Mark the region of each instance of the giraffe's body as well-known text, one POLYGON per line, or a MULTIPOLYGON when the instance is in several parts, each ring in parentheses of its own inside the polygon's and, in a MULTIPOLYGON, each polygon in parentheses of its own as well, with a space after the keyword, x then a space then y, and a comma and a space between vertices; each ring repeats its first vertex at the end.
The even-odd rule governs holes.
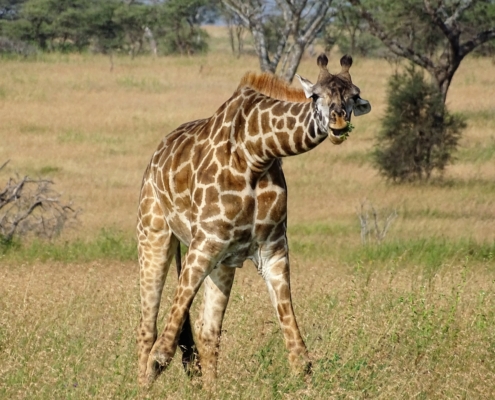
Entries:
MULTIPOLYGON (((138 218, 139 259, 141 268, 141 322, 138 331, 139 363, 139 379, 142 384, 150 383, 171 360, 177 347, 181 330, 194 297, 204 280, 205 288, 203 307, 196 324, 196 338, 201 366, 207 382, 215 378, 221 326, 236 268, 241 266, 246 259, 251 259, 265 280, 281 325, 292 366, 297 369, 307 368, 309 364, 306 348, 299 332, 291 304, 289 276, 288 246, 286 237, 287 191, 280 158, 305 152, 315 147, 329 135, 329 128, 321 129, 325 123, 342 128, 351 115, 345 110, 347 97, 359 98, 359 90, 344 75, 350 65, 338 75, 326 75, 326 58, 319 60, 321 71, 318 83, 313 86, 302 80, 306 92, 283 89, 285 101, 260 93, 259 88, 271 84, 271 92, 280 86, 272 78, 248 76, 228 101, 210 118, 184 124, 165 138, 153 155, 143 179, 138 218), (188 247, 174 300, 163 334, 157 339, 156 320, 162 291, 169 265, 180 241, 188 247), (337 110, 322 111, 315 98, 307 100, 309 88, 316 88, 323 78, 340 78, 339 84, 343 85, 338 95, 342 98, 337 110)), ((330 132, 332 139, 338 142, 339 138, 330 132)))

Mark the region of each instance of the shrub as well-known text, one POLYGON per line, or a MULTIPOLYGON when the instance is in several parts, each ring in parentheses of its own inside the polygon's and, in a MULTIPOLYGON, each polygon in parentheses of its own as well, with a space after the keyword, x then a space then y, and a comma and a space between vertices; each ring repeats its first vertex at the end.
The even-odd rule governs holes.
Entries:
POLYGON ((441 174, 448 163, 452 161, 452 153, 456 148, 462 131, 466 126, 465 119, 460 116, 451 114, 447 111, 440 92, 437 87, 427 83, 422 73, 411 67, 402 74, 394 74, 389 81, 386 114, 382 121, 382 128, 377 137, 377 143, 373 156, 376 165, 383 176, 396 182, 428 180, 434 170, 441 174))
MULTIPOLYGON (((62 203, 60 194, 53 189, 53 182, 45 179, 31 179, 26 176, 21 179, 10 178, 4 188, 0 188, 0 249, 10 247, 16 238, 25 237, 31 235, 49 239, 56 237, 66 227, 76 222, 78 211, 74 209, 70 203, 62 203)), ((6 165, 8 161, 0 166, 0 170, 6 165)))

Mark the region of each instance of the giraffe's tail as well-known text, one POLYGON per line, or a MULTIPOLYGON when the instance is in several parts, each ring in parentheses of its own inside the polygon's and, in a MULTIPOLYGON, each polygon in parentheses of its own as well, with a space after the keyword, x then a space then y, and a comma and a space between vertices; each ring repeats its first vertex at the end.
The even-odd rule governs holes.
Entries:
MULTIPOLYGON (((179 346, 182 352, 182 362, 185 372, 190 376, 201 374, 201 368, 199 362, 199 358, 195 344, 191 327, 189 311, 186 314, 185 320, 179 336, 179 346)), ((178 277, 180 277, 182 268, 181 259, 181 251, 180 240, 177 246, 175 257, 178 277)))

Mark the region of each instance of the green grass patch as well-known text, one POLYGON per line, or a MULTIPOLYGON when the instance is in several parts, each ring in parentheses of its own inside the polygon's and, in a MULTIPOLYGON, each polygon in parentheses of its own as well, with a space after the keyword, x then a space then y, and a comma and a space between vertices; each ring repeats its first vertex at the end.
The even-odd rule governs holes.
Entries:
POLYGON ((424 238, 426 239, 407 240, 400 240, 385 242, 379 245, 373 245, 363 246, 348 253, 344 258, 346 262, 353 263, 368 263, 376 261, 386 263, 392 263, 398 265, 402 264, 411 265, 409 264, 419 265, 430 268, 436 268, 448 263, 463 261, 491 262, 495 262, 495 242, 478 243, 470 239, 450 240, 443 238, 424 238))
POLYGON ((354 228, 346 224, 338 223, 332 223, 314 222, 316 223, 289 224, 288 231, 288 236, 295 235, 301 235, 305 236, 312 235, 322 235, 326 236, 331 235, 339 235, 346 234, 353 230, 354 228))
POLYGON ((148 93, 160 93, 167 90, 167 85, 163 84, 161 81, 156 78, 148 78, 150 77, 143 78, 139 78, 132 76, 125 76, 117 79, 118 86, 128 89, 136 90, 148 93))
POLYGON ((482 164, 491 161, 495 159, 495 137, 491 136, 482 142, 477 142, 472 146, 464 148, 461 148, 457 154, 457 159, 461 162, 471 163, 478 164, 482 164))
POLYGON ((87 139, 83 133, 81 132, 70 129, 58 135, 58 141, 61 143, 83 143, 87 141, 87 139))
POLYGON ((22 133, 31 134, 41 134, 49 131, 48 127, 40 125, 34 124, 24 124, 19 127, 19 131, 22 133))
POLYGON ((289 225, 288 230, 288 236, 290 253, 297 256, 307 258, 312 260, 319 259, 334 259, 339 250, 337 245, 335 245, 335 238, 347 237, 355 231, 355 227, 351 224, 315 222, 311 223, 289 225))
POLYGON ((34 239, 26 243, 21 243, 18 239, 10 242, 0 242, 0 260, 25 261, 33 261, 38 260, 43 262, 50 261, 73 262, 88 262, 103 259, 111 259, 121 261, 137 261, 137 246, 136 241, 133 237, 129 237, 118 231, 104 229, 97 234, 93 239, 87 240, 78 239, 68 242, 63 242, 59 240, 50 242, 39 239, 34 239))
POLYGON ((44 176, 56 173, 61 171, 61 168, 59 167, 54 166, 50 165, 46 165, 46 166, 41 167, 39 171, 40 175, 44 176))

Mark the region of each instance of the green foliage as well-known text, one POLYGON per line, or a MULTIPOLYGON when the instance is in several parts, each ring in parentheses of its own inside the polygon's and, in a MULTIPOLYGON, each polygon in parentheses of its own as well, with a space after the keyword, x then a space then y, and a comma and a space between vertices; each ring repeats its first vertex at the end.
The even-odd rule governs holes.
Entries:
POLYGON ((436 87, 425 82, 423 74, 409 67, 404 74, 396 74, 389 80, 387 108, 385 116, 382 121, 382 129, 377 136, 377 144, 374 154, 374 161, 381 174, 392 181, 397 182, 420 180, 428 180, 434 170, 441 173, 452 158, 452 153, 456 148, 462 132, 466 125, 465 120, 462 116, 449 114, 444 105, 441 94, 436 87))
POLYGON ((210 1, 206 0, 170 0, 161 4, 156 7, 156 18, 154 22, 156 36, 162 40, 158 40, 159 47, 163 53, 167 54, 176 53, 189 55, 200 52, 205 52, 208 48, 206 40, 208 36, 206 32, 199 27, 203 21, 201 17, 202 11, 205 12, 210 1))
POLYGON ((207 33, 199 27, 204 20, 212 17, 212 0, 172 0, 152 4, 148 2, 124 2, 120 0, 28 0, 10 13, 11 19, 2 18, 2 3, 0 3, 0 33, 11 41, 8 46, 0 46, 0 50, 12 48, 12 41, 34 44, 43 51, 81 51, 90 47, 96 51, 109 54, 116 51, 121 51, 133 54, 143 50, 150 37, 145 35, 147 28, 164 53, 172 53, 191 54, 207 50, 207 33))
POLYGON ((422 0, 405 0, 397 2, 386 0, 379 0, 372 2, 366 0, 367 7, 372 10, 374 15, 377 20, 384 28, 398 43, 405 43, 416 51, 425 55, 431 56, 439 49, 444 47, 446 39, 445 37, 436 25, 432 24, 431 19, 426 13, 424 9, 424 4, 422 0))
POLYGON ((346 3, 337 9, 336 17, 332 24, 328 24, 322 36, 326 51, 329 52, 336 43, 341 53, 346 54, 366 56, 368 57, 381 56, 386 53, 386 48, 381 42, 367 31, 367 24, 363 21, 356 8, 346 3))

